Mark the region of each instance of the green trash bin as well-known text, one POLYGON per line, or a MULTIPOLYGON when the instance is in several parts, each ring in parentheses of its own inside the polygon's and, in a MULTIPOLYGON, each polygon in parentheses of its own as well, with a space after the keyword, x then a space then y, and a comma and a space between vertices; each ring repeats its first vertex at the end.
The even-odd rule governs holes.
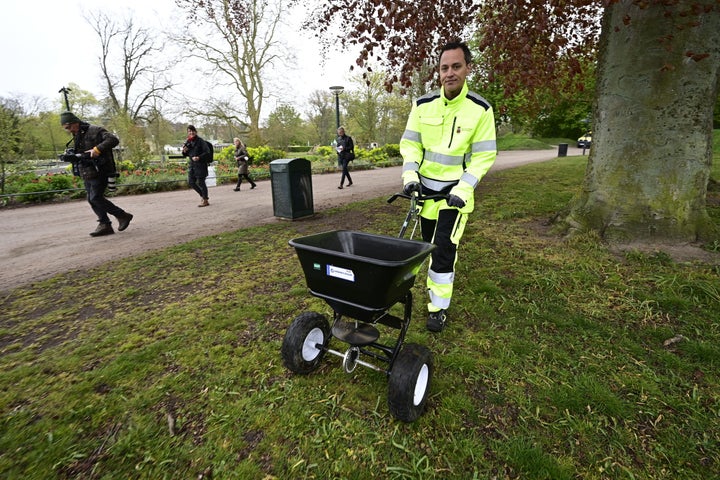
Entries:
POLYGON ((271 185, 274 213, 276 217, 291 219, 314 215, 311 170, 311 162, 303 157, 293 159, 279 159, 270 162, 271 185))

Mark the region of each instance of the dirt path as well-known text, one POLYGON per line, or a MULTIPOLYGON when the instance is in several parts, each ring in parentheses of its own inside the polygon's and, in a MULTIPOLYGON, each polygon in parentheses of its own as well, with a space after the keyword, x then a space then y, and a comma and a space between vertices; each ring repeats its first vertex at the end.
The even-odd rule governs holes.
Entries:
MULTIPOLYGON (((60 273, 94 267, 106 262, 189 241, 204 236, 270 222, 284 221, 274 216, 270 181, 260 181, 256 189, 249 191, 244 183, 242 192, 234 192, 231 184, 210 188, 210 208, 197 208, 199 197, 191 190, 118 197, 114 200, 119 206, 136 216, 127 230, 110 236, 94 238, 88 235, 96 226, 92 212, 86 201, 0 210, 0 292, 47 278, 60 273)), ((313 175, 312 180, 314 211, 318 212, 350 202, 391 195, 400 189, 400 167, 352 172, 354 186, 338 191, 339 174, 313 175)), ((549 160, 557 157, 557 150, 500 152, 493 170, 515 167, 522 164, 549 160)), ((580 155, 581 150, 570 147, 567 155, 580 155)))

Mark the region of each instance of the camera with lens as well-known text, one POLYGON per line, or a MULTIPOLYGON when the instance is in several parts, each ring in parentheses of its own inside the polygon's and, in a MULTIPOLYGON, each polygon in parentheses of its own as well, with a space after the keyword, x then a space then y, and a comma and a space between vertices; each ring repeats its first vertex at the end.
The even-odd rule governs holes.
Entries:
POLYGON ((85 152, 76 153, 73 148, 67 148, 64 153, 59 155, 59 160, 70 163, 76 163, 84 159, 91 159, 90 154, 85 152))
POLYGON ((72 171, 74 176, 80 176, 79 168, 79 164, 81 160, 90 160, 90 154, 85 152, 76 153, 73 148, 67 148, 63 154, 58 155, 60 161, 71 163, 72 167, 72 171))

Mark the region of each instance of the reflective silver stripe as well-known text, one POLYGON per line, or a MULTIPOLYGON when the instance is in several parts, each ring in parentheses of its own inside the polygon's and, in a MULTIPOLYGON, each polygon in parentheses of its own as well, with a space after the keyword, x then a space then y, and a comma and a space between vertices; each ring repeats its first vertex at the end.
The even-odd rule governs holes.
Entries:
POLYGON ((436 163, 443 165, 450 166, 454 166, 463 165, 464 155, 449 155, 441 154, 425 150, 424 159, 436 163))
POLYGON ((486 141, 477 142, 472 144, 471 149, 472 153, 487 152, 493 151, 493 152, 497 150, 496 140, 484 140, 486 141))
POLYGON ((437 284, 443 284, 448 285, 453 284, 454 280, 455 272, 450 272, 442 273, 434 272, 431 268, 428 273, 428 277, 429 277, 431 281, 437 284))
POLYGON ((429 179, 425 177, 421 177, 421 181, 422 185, 434 191, 438 192, 443 190, 446 188, 451 187, 457 184, 457 180, 446 181, 442 181, 429 179))
POLYGON ((403 173, 409 171, 417 172, 419 168, 419 165, 415 162, 405 162, 403 165, 403 170, 402 168, 403 173))
POLYGON ((422 138, 420 132, 418 132, 410 130, 405 130, 402 137, 403 140, 408 140, 413 142, 422 143, 422 138))
POLYGON ((451 299, 441 297, 437 295, 434 292, 430 291, 429 292, 430 303, 434 306, 440 309, 448 309, 450 305, 451 299))
POLYGON ((480 180, 473 175, 467 172, 464 172, 460 179, 462 181, 466 183, 467 183, 473 187, 473 189, 476 188, 480 180))

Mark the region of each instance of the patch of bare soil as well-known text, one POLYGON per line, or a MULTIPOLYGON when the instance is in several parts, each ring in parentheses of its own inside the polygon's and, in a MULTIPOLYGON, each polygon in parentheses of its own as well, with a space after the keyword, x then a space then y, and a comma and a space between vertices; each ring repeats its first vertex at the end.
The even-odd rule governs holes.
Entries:
POLYGON ((665 244, 630 243, 626 244, 615 244, 611 245, 610 249, 614 254, 621 255, 631 252, 638 252, 650 255, 664 254, 671 258, 674 262, 681 263, 704 263, 710 265, 720 265, 720 253, 706 250, 699 245, 690 243, 682 244, 665 244))

